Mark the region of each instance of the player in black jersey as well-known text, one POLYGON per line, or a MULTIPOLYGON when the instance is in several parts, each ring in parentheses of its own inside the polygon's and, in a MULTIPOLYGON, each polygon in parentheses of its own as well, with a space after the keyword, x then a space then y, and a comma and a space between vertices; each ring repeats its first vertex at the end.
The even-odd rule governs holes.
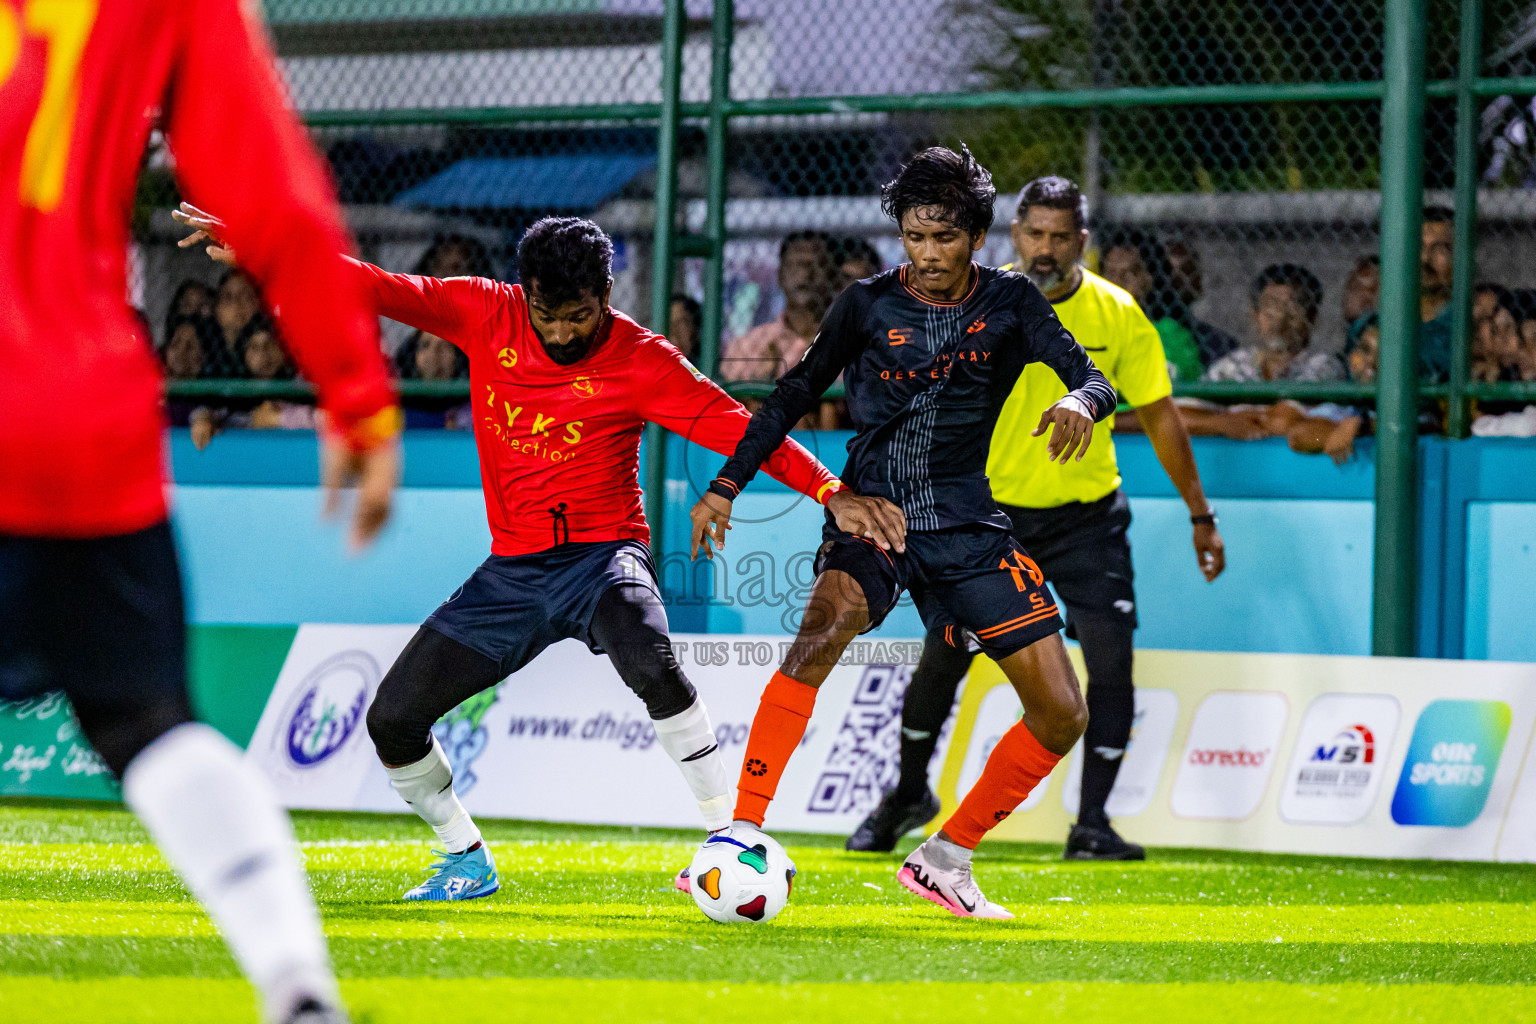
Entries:
POLYGON ((755 414, 735 452, 692 512, 694 551, 722 546, 734 498, 841 372, 856 430, 843 480, 860 497, 829 517, 817 561, 818 574, 792 651, 764 692, 749 739, 734 812, 739 833, 759 827, 790 755, 801 740, 819 687, 852 638, 880 624, 904 589, 910 589, 925 623, 943 614, 972 632, 1011 680, 1025 707, 1023 718, 997 743, 979 780, 941 830, 909 856, 898 875, 907 888, 960 916, 1012 917, 982 896, 970 874, 970 854, 984 834, 1012 812, 1082 735, 1088 715, 1059 631, 1062 623, 1039 569, 1008 534, 1010 523, 993 499, 985 468, 993 426, 1021 371, 1028 362, 1045 362, 1065 383, 1070 393, 1042 414, 1035 435, 1051 430, 1049 453, 1064 463, 1087 450, 1095 422, 1113 413, 1116 393, 1026 276, 973 264, 992 220, 996 193, 988 174, 963 147, 960 153, 937 147, 918 154, 883 191, 883 209, 898 223, 910 263, 848 288, 828 312, 816 341, 755 414))

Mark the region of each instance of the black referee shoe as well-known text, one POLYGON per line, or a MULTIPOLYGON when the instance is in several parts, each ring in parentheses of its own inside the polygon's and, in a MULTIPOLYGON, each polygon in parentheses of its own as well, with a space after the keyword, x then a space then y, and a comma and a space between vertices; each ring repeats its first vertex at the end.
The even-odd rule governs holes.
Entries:
POLYGON ((845 848, 850 851, 889 853, 903 835, 928 823, 939 813, 941 805, 935 794, 925 788, 922 796, 915 804, 899 800, 894 788, 885 793, 880 803, 846 841, 845 848))
POLYGON ((1063 858, 1070 860, 1146 860, 1143 846, 1126 841, 1107 824, 1102 827, 1078 823, 1071 827, 1063 858))

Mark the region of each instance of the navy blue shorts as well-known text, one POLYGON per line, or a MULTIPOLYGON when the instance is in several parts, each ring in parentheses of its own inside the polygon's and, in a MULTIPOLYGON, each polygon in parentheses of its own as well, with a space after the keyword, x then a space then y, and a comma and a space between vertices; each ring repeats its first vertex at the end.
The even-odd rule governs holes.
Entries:
POLYGON ((124 720, 141 720, 148 709, 162 709, 161 724, 175 724, 190 717, 187 680, 186 633, 180 576, 170 525, 164 522, 133 534, 87 539, 56 539, 0 535, 0 700, 17 701, 54 690, 65 693, 88 732, 124 720))
POLYGON ((869 609, 870 629, 876 628, 895 605, 904 589, 910 589, 926 629, 952 623, 975 635, 983 651, 1001 660, 1062 628, 1061 618, 1040 570, 1008 532, 978 525, 939 531, 908 532, 904 552, 884 551, 870 541, 839 531, 828 522, 816 564, 817 573, 835 569, 847 573, 859 584, 869 609))
POLYGON ((643 543, 631 540, 571 543, 529 555, 488 557, 469 579, 427 619, 424 625, 496 662, 504 676, 517 671, 553 643, 569 638, 579 639, 595 653, 603 653, 588 631, 600 598, 612 587, 622 585, 644 586, 661 597, 649 549, 643 543))

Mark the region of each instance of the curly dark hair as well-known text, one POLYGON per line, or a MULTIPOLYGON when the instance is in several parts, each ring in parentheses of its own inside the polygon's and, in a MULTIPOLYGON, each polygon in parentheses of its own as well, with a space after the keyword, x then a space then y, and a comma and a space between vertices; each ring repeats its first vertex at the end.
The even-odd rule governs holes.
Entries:
POLYGON ((534 223, 524 234, 518 246, 518 270, 520 280, 526 289, 536 282, 540 300, 556 307, 580 299, 585 292, 601 297, 610 281, 614 251, 611 239, 598 225, 589 220, 571 217, 546 217, 534 223))
POLYGON ((965 145, 961 144, 960 153, 944 147, 931 147, 920 152, 904 165, 895 178, 881 188, 882 210, 900 226, 904 214, 910 210, 925 207, 938 207, 942 220, 974 237, 988 230, 992 225, 997 192, 990 173, 978 163, 965 145))

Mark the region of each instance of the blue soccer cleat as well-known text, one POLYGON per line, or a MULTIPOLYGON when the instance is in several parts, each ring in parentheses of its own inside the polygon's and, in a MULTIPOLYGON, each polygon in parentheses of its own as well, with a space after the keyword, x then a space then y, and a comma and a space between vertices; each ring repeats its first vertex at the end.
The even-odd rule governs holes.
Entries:
POLYGON ((491 895, 499 889, 499 879, 488 847, 482 844, 460 854, 453 854, 440 850, 432 850, 433 854, 440 859, 433 862, 434 875, 404 894, 403 899, 410 901, 450 901, 467 900, 491 895))

